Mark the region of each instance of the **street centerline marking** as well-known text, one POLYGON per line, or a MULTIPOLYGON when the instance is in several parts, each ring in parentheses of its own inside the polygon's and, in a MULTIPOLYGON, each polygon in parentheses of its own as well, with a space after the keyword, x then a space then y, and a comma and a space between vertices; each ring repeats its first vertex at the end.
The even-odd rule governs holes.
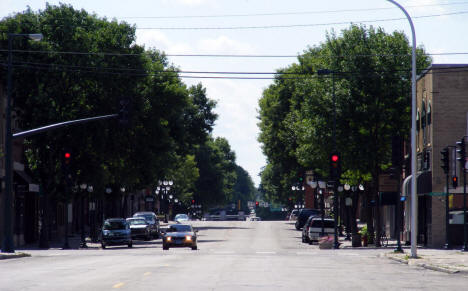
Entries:
POLYGON ((126 284, 122 282, 116 284, 112 287, 116 289, 121 287, 126 284))

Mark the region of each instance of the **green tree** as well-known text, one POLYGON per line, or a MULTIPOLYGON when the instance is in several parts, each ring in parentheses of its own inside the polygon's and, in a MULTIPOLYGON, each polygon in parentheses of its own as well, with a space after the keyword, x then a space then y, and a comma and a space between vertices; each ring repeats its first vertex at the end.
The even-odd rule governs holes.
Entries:
POLYGON ((247 205, 247 201, 254 201, 256 192, 253 181, 248 172, 244 170, 241 166, 237 165, 235 166, 236 172, 236 181, 233 188, 232 203, 238 205, 239 200, 241 203, 241 209, 246 210, 248 209, 247 205))
MULTIPOLYGON (((278 71, 296 74, 302 77, 293 80, 283 79, 279 74, 273 85, 266 89, 260 102, 260 140, 269 163, 262 174, 262 185, 268 191, 276 191, 275 197, 288 194, 285 190, 289 173, 296 171, 301 167, 313 170, 324 177, 328 176, 328 156, 333 148, 333 86, 335 94, 337 123, 336 130, 337 150, 342 153, 342 169, 371 175, 369 194, 375 197, 378 188, 378 177, 382 170, 390 165, 391 141, 393 135, 408 136, 410 121, 410 88, 411 48, 405 35, 400 32, 387 33, 380 28, 352 25, 350 28, 343 30, 339 36, 334 33, 328 34, 325 42, 307 50, 298 59, 298 63, 278 71), (316 76, 319 69, 327 69, 334 73, 324 76, 316 76), (280 154, 287 158, 281 159, 280 154)), ((417 48, 417 62, 419 71, 426 68, 432 61, 425 55, 423 48, 417 48)))

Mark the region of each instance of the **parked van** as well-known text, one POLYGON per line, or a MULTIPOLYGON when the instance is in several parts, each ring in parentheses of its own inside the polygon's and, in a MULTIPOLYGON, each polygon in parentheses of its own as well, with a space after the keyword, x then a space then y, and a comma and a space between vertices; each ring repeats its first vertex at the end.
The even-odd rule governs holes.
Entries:
MULTIPOLYGON (((318 241, 321 236, 322 238, 322 218, 320 217, 317 217, 313 218, 310 224, 308 235, 309 235, 309 242, 311 245, 314 241, 318 241)), ((323 221, 323 228, 324 226, 323 232, 324 230, 323 236, 334 235, 334 231, 335 225, 334 219, 330 218, 325 218, 323 221)))

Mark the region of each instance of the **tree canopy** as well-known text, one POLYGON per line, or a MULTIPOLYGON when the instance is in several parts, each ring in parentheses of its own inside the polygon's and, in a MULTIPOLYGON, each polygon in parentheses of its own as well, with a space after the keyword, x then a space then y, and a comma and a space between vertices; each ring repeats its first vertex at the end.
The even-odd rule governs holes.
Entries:
MULTIPOLYGON (((116 120, 101 121, 48 132, 25 139, 26 160, 36 180, 43 185, 45 191, 60 199, 64 191, 59 191, 64 179, 61 169, 61 155, 66 147, 72 152, 73 183, 79 184, 84 182, 93 185, 96 193, 104 193, 103 188, 124 186, 130 191, 157 186, 158 180, 173 179, 179 198, 186 203, 195 195, 209 202, 227 201, 231 198, 235 175, 235 156, 226 140, 221 138, 213 139, 211 133, 217 116, 213 111, 217 103, 208 98, 202 85, 187 87, 179 77, 177 68, 170 64, 162 52, 136 45, 135 27, 125 22, 109 20, 65 4, 55 5, 47 4, 44 10, 35 12, 30 9, 5 18, 0 21, 0 56, 6 65, 9 33, 43 33, 44 39, 38 43, 16 36, 13 41, 13 91, 14 109, 22 130, 35 128, 54 123, 90 117, 118 113, 120 100, 130 100, 130 117, 128 126, 123 126, 116 120), (202 187, 210 165, 215 168, 216 182, 204 191, 202 187), (201 162, 205 157, 214 164, 206 165, 201 162)), ((5 85, 7 66, 3 64, 0 79, 5 85)))
MULTIPOLYGON (((302 175, 306 169, 311 169, 323 177, 327 178, 329 167, 328 159, 335 146, 333 140, 333 115, 336 114, 336 150, 341 153, 343 171, 350 171, 349 176, 358 173, 364 180, 370 174, 375 187, 379 172, 390 165, 392 137, 398 135, 404 137, 408 135, 410 127, 410 88, 411 48, 405 35, 400 32, 387 33, 381 28, 353 25, 338 35, 334 32, 327 34, 325 43, 309 48, 298 58, 298 62, 278 71, 274 83, 265 90, 259 102, 259 125, 261 132, 259 138, 268 163, 262 172, 262 186, 270 198, 285 202, 290 188, 298 175, 302 175), (281 73, 288 73, 297 78, 283 78, 281 73), (337 107, 334 111, 334 99, 337 107)), ((432 62, 424 53, 424 48, 417 48, 417 60, 418 72, 425 68, 432 62)))

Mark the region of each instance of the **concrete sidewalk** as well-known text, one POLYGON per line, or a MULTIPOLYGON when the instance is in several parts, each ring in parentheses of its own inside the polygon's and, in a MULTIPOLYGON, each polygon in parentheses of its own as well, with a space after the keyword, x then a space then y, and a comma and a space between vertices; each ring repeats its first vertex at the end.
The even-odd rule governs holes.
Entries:
POLYGON ((461 251, 461 247, 457 249, 448 250, 442 249, 431 249, 419 247, 417 251, 418 258, 410 258, 411 254, 411 250, 409 246, 402 246, 404 253, 396 253, 393 251, 397 245, 395 240, 390 240, 388 246, 377 248, 373 245, 369 245, 368 247, 363 247, 353 248, 350 241, 347 241, 340 237, 341 248, 348 249, 348 248, 357 249, 379 249, 385 252, 381 255, 395 261, 412 266, 416 266, 428 269, 452 274, 455 273, 459 273, 468 274, 468 252, 461 251))
POLYGON ((418 258, 411 258, 411 253, 410 249, 406 249, 404 254, 391 252, 384 254, 388 258, 402 263, 410 265, 447 273, 459 273, 468 274, 468 252, 464 252, 460 250, 427 249, 422 248, 418 248, 417 252, 418 258))

